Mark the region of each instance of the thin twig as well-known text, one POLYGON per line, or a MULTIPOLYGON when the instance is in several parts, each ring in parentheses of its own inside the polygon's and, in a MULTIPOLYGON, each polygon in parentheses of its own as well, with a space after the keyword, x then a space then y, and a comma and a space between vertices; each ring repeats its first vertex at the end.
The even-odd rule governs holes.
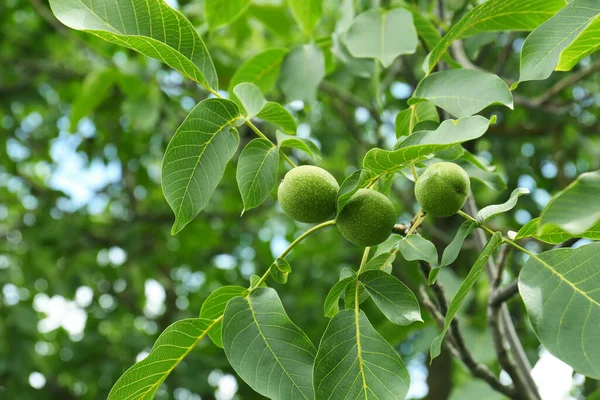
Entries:
POLYGON ((347 104, 356 107, 361 107, 366 109, 371 115, 374 120, 379 124, 381 123, 381 119, 378 111, 370 104, 364 101, 360 98, 349 92, 327 81, 322 81, 319 86, 320 90, 332 95, 336 96, 347 104))
POLYGON ((500 287, 492 291, 489 298, 489 303, 494 306, 499 307, 500 305, 508 300, 518 293, 518 281, 516 280, 505 286, 500 287))
POLYGON ((499 287, 502 281, 502 277, 503 275, 506 256, 509 246, 505 244, 502 244, 499 249, 499 253, 496 259, 497 271, 492 286, 494 289, 499 287))

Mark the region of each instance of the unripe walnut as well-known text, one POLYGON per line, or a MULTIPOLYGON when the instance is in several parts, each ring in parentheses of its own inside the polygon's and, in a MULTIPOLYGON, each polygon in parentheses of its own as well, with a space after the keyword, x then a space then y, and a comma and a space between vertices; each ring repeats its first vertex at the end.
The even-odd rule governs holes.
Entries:
POLYGON ((456 164, 448 162, 441 162, 430 165, 419 178, 415 186, 415 195, 423 210, 432 215, 438 217, 447 217, 455 214, 462 208, 466 201, 470 188, 470 182, 469 177, 465 170, 456 164))
POLYGON ((339 230, 346 239, 355 244, 362 246, 374 246, 380 244, 388 238, 396 221, 396 211, 394 206, 390 200, 382 194, 374 190, 368 189, 359 189, 351 198, 339 214, 336 223, 339 230))
POLYGON ((336 209, 336 201, 339 185, 335 178, 327 171, 319 167, 306 165, 294 168, 287 172, 278 189, 278 199, 282 209, 285 213, 296 221, 308 223, 315 223, 322 222, 333 215, 336 209))

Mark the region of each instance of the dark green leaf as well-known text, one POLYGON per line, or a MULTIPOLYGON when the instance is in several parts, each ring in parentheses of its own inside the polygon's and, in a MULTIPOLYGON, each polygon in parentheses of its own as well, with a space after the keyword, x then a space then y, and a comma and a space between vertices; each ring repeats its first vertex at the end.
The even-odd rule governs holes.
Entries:
POLYGON ((230 91, 240 83, 247 82, 256 84, 260 89, 261 93, 269 93, 273 88, 280 74, 280 67, 287 53, 287 49, 273 48, 259 53, 249 59, 237 69, 229 84, 230 91))
POLYGON ((240 377, 255 391, 271 399, 314 399, 312 384, 312 370, 316 349, 304 332, 289 319, 275 290, 268 288, 258 288, 245 298, 234 298, 227 304, 223 320, 223 343, 226 355, 231 365, 240 377))
POLYGON ((314 367, 314 384, 316 399, 340 398, 361 399, 373 398, 388 399, 405 399, 411 381, 408 372, 401 358, 394 349, 372 326, 364 313, 359 310, 346 310, 338 313, 332 318, 321 340, 314 367))
MULTIPOLYGON (((392 264, 395 259, 395 251, 393 252, 385 252, 377 255, 371 258, 363 267, 363 271, 378 270, 383 271, 387 273, 391 273, 392 268, 392 264)), ((398 240, 396 237, 396 243, 398 240)))
POLYGON ((205 17, 212 30, 222 25, 225 25, 235 20, 247 10, 251 2, 250 0, 204 0, 204 5, 205 17))
POLYGON ((294 48, 288 55, 283 63, 281 72, 280 85, 288 100, 301 100, 310 104, 315 103, 318 86, 325 75, 325 62, 322 50, 312 44, 294 48))
POLYGON ((439 122, 439 116, 436 108, 434 104, 428 101, 422 101, 407 109, 401 111, 397 114, 395 122, 395 130, 397 138, 410 135, 414 131, 417 124, 424 121, 430 121, 439 122))
POLYGON ((302 151, 314 158, 318 158, 320 152, 318 146, 311 140, 307 138, 301 138, 296 136, 292 136, 286 135, 278 131, 277 134, 277 138, 278 144, 280 148, 294 148, 302 151))
POLYGON ((438 256, 437 251, 433 243, 422 237, 417 235, 410 235, 398 242, 399 249, 402 255, 407 261, 422 260, 427 262, 433 265, 437 265, 438 261, 438 256))
POLYGON ((431 361, 440 354, 442 342, 447 331, 451 323, 470 290, 485 267, 488 260, 492 255, 502 240, 502 233, 496 232, 489 240, 467 276, 449 305, 445 319, 444 328, 441 334, 436 337, 431 343, 430 354, 431 361))
POLYGON ((441 268, 451 264, 456 260, 466 238, 472 231, 478 227, 477 223, 473 221, 465 221, 460 227, 449 245, 444 249, 439 267, 434 267, 429 275, 428 282, 431 286, 435 282, 439 273, 441 268))
POLYGON ((239 134, 230 125, 239 118, 239 112, 236 104, 229 100, 212 98, 200 102, 190 113, 179 128, 167 147, 163 160, 162 171, 162 182, 163 192, 176 217, 172 230, 172 234, 176 234, 186 225, 204 208, 222 177, 227 163, 236 152, 239 142, 239 134))
POLYGON ((244 205, 244 211, 258 206, 267 198, 277 183, 277 177, 279 162, 279 153, 278 148, 267 139, 257 138, 248 143, 240 155, 238 162, 236 176, 239 188, 244 205))
POLYGON ((372 180, 375 176, 368 170, 357 170, 344 180, 338 192, 337 205, 337 215, 342 210, 350 199, 358 190, 367 186, 372 180))
POLYGON ((167 327, 157 340, 148 356, 130 368, 120 377, 111 390, 108 397, 109 400, 118 400, 130 398, 149 400, 153 398, 162 383, 173 369, 193 350, 196 345, 215 325, 215 321, 207 319, 194 318, 181 320, 167 327))
POLYGON ((419 304, 413 292, 405 285, 395 277, 385 272, 378 270, 372 270, 361 273, 358 278, 375 303, 382 312, 391 322, 401 325, 408 325, 414 322, 423 321, 421 317, 419 304))
POLYGON ((538 234, 538 228, 539 218, 535 218, 530 221, 521 228, 514 239, 515 240, 531 237, 549 244, 558 244, 574 238, 584 238, 592 240, 600 240, 600 222, 599 222, 581 234, 572 234, 556 226, 552 226, 546 227, 543 233, 538 234))
MULTIPOLYGON (((222 286, 210 294, 207 299, 203 302, 199 317, 210 320, 217 320, 223 315, 227 302, 233 298, 240 296, 244 296, 249 292, 246 288, 239 286, 222 286)), ((209 332, 208 330, 208 335, 216 346, 223 348, 221 335, 222 327, 222 321, 219 320, 209 332)))
POLYGON ((331 318, 339 312, 339 300, 341 295, 345 290, 347 286, 352 284, 356 282, 356 278, 352 276, 341 279, 331 289, 327 295, 325 300, 324 307, 324 313, 326 317, 331 318))
POLYGON ((278 258, 272 263, 270 273, 271 277, 276 281, 282 284, 287 283, 288 276, 292 271, 290 264, 283 258, 278 258))

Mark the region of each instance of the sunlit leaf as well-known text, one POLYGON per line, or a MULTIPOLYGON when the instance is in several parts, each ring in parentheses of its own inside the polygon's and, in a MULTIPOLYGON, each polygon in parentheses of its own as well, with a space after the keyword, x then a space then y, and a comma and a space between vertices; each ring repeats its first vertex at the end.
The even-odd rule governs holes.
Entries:
POLYGON ((100 103, 102 103, 107 97, 119 78, 119 73, 113 69, 98 69, 90 72, 86 77, 72 105, 69 122, 70 122, 70 131, 74 133, 77 129, 77 124, 82 118, 90 115, 100 103))
POLYGON ((586 231, 600 221, 600 171, 596 171, 582 174, 566 188, 554 196, 542 212, 540 216, 540 221, 538 229, 538 233, 543 234, 558 227, 572 234, 580 234, 586 231))
POLYGON ((316 100, 317 89, 325 74, 325 62, 322 50, 317 47, 313 44, 308 44, 294 49, 290 52, 283 63, 281 72, 280 85, 288 100, 301 100, 312 105, 316 100))
POLYGON ((416 131, 415 127, 421 122, 426 121, 430 121, 439 122, 439 116, 436 108, 434 104, 428 101, 422 101, 416 104, 415 104, 413 108, 409 107, 409 108, 401 111, 396 115, 395 126, 396 137, 408 136, 410 134, 414 131, 416 131))
POLYGON ((292 271, 291 267, 287 260, 283 258, 278 258, 271 264, 270 276, 276 281, 283 284, 287 283, 288 276, 292 271))
POLYGON ((371 171, 367 170, 358 170, 353 172, 350 176, 345 179, 341 185, 337 196, 337 216, 348 202, 353 195, 360 189, 366 187, 372 180, 374 176, 371 171))
POLYGON ((237 166, 236 178, 244 206, 244 211, 258 206, 267 198, 276 185, 279 162, 279 154, 278 147, 274 145, 269 140, 261 138, 257 138, 248 143, 240 155, 237 166))
POLYGON ((407 261, 422 260, 427 262, 433 265, 437 265, 438 261, 438 253, 433 243, 422 237, 417 235, 410 235, 398 242, 399 249, 402 255, 407 261))
POLYGON ((472 115, 493 104, 502 104, 513 109, 513 97, 506 83, 496 75, 481 71, 464 69, 455 69, 433 73, 420 81, 409 104, 413 104, 420 99, 426 99, 457 117, 463 117, 472 115))
POLYGON ((510 210, 516 206, 518 199, 521 195, 528 194, 530 193, 529 189, 525 188, 516 188, 511 194, 509 198, 505 203, 494 205, 487 206, 478 212, 476 218, 480 223, 484 223, 496 215, 502 213, 506 212, 510 210))
POLYGON ((288 135, 295 135, 296 133, 297 125, 295 120, 288 110, 280 104, 276 102, 268 101, 263 107, 256 117, 278 126, 288 135))
POLYGON ((323 0, 286 0, 291 10, 294 17, 302 29, 302 30, 307 36, 311 36, 314 29, 321 17, 323 4, 323 0))
POLYGON ((118 380, 109 393, 108 400, 134 399, 147 400, 153 399, 160 386, 170 373, 194 348, 197 344, 216 325, 212 320, 200 318, 179 320, 166 328, 157 340, 148 356, 128 369, 118 380))
POLYGON ((473 116, 461 118, 457 120, 446 120, 434 131, 427 131, 415 132, 397 145, 395 150, 391 151, 375 148, 370 150, 363 160, 363 167, 377 173, 383 173, 398 170, 433 153, 482 136, 487 131, 489 124, 495 120, 489 120, 480 116, 473 116))
POLYGON ((479 227, 477 223, 473 221, 464 221, 450 243, 444 250, 442 256, 439 266, 434 266, 429 275, 428 282, 431 286, 435 282, 439 273, 441 268, 451 264, 456 260, 465 240, 475 228, 479 227))
POLYGON ((530 257, 521 270, 519 277, 519 290, 527 309, 534 330, 543 346, 555 356, 570 365, 575 371, 595 379, 600 379, 600 329, 600 274, 599 270, 600 260, 600 242, 573 249, 557 249, 530 257))
POLYGON ((295 136, 286 135, 278 131, 277 134, 277 141, 280 148, 292 148, 300 150, 306 153, 314 158, 318 158, 320 152, 318 146, 311 140, 307 138, 303 138, 295 136))
MULTIPOLYGON (((223 315, 227 302, 235 297, 246 295, 248 291, 246 288, 239 286, 222 286, 211 293, 208 297, 202 304, 200 314, 200 318, 211 320, 216 320, 223 315)), ((221 334, 222 328, 222 321, 218 320, 215 324, 212 329, 207 332, 214 344, 223 349, 221 334)))
POLYGON ((100 0, 51 0, 50 5, 55 16, 64 24, 70 28, 88 32, 108 41, 137 51, 147 56, 163 62, 206 88, 217 89, 218 85, 216 71, 211 58, 203 42, 193 25, 178 11, 173 9, 162 0, 148 0, 142 3, 100 0))
POLYGON ((600 49, 600 27, 600 17, 596 17, 594 21, 590 23, 587 27, 567 48, 563 50, 557 67, 556 68, 557 71, 567 71, 572 69, 580 61, 584 58, 600 49))
POLYGON ((227 163, 236 152, 239 142, 239 136, 236 130, 229 125, 239 118, 239 112, 236 104, 229 100, 212 98, 200 102, 190 113, 179 128, 167 147, 162 164, 162 185, 164 194, 175 215, 176 220, 171 233, 176 234, 186 225, 205 207, 222 177, 227 163))
POLYGON ((204 0, 204 5, 205 17, 212 30, 222 25, 225 25, 235 20, 247 10, 251 3, 251 0, 204 0))
MULTIPOLYGON (((363 271, 378 270, 383 271, 387 273, 391 273, 392 268, 392 264, 395 259, 395 252, 391 251, 390 252, 386 252, 373 256, 363 267, 363 271)), ((396 237, 395 241, 398 242, 398 240, 396 237)))
POLYGON ((596 0, 573 0, 555 15, 532 32, 526 39, 521 50, 520 81, 540 80, 548 78, 559 62, 562 51, 569 47, 600 13, 600 3, 596 0))
POLYGON ((408 325, 414 322, 423 321, 421 317, 419 304, 413 292, 405 285, 395 277, 385 272, 378 270, 370 270, 360 274, 358 278, 375 303, 382 312, 391 322, 401 325, 408 325))
POLYGON ((548 226, 545 228, 543 233, 538 233, 539 218, 535 218, 530 221, 520 229, 514 239, 515 240, 532 237, 545 243, 554 244, 562 243, 568 240, 576 238, 583 238, 593 240, 600 240, 600 221, 582 233, 578 234, 572 234, 556 226, 548 226))
POLYGON ((315 395, 317 399, 339 398, 360 399, 376 398, 385 399, 405 399, 410 383, 410 378, 407 370, 401 358, 391 345, 375 330, 363 312, 359 310, 346 310, 338 313, 332 318, 321 340, 314 366, 314 381, 315 395))
POLYGON ((389 10, 379 9, 370 9, 358 15, 348 30, 346 37, 346 44, 350 52, 354 57, 365 58, 373 58, 379 60, 385 68, 391 64, 395 58, 403 54, 410 54, 415 53, 418 40, 411 13, 402 7, 389 10))
POLYGON ((470 11, 457 23, 451 28, 431 52, 428 58, 428 69, 430 73, 454 40, 465 38, 481 32, 496 32, 509 30, 514 31, 528 31, 534 29, 553 15, 566 4, 565 0, 489 0, 470 11))
POLYGON ((448 308, 442 333, 431 342, 430 355, 431 361, 441 353, 441 347, 443 339, 459 309, 479 276, 484 269, 487 262, 503 239, 501 232, 496 232, 490 239, 482 250, 482 252, 471 269, 452 300, 448 308))
POLYGON ((280 67, 287 53, 287 49, 275 48, 260 52, 245 62, 237 69, 232 78, 229 85, 230 92, 240 83, 247 82, 256 84, 264 94, 269 93, 273 88, 280 74, 280 67))
POLYGON ((312 384, 312 372, 316 349, 307 336, 288 317, 275 290, 268 288, 258 288, 245 298, 234 298, 227 305, 223 319, 223 343, 227 359, 239 376, 255 391, 271 399, 315 399, 312 384))
POLYGON ((331 318, 339 312, 339 302, 341 294, 343 293, 348 285, 355 283, 356 279, 353 275, 350 277, 344 278, 337 282, 331 289, 327 295, 324 304, 324 313, 326 317, 331 318))

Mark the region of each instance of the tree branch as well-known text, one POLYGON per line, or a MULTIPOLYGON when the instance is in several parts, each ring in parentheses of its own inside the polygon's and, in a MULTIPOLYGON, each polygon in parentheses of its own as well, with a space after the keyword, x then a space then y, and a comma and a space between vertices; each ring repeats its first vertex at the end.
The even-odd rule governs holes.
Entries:
POLYGON ((489 297, 489 303, 494 306, 498 307, 518 293, 518 281, 516 280, 505 286, 493 290, 489 297))
MULTIPOLYGON (((530 374, 531 366, 516 332, 506 305, 503 302, 499 309, 497 320, 501 331, 499 331, 508 344, 510 352, 516 364, 516 382, 514 381, 516 388, 524 388, 523 397, 529 400, 541 400, 537 387, 530 374)), ((494 260, 490 257, 486 265, 486 272, 491 283, 497 275, 497 267, 494 260)), ((474 233, 480 252, 485 245, 487 241, 484 233, 481 229, 477 229, 474 233)), ((469 196, 466 205, 466 209, 470 215, 477 215, 478 209, 471 195, 469 196)))
POLYGON ((379 114, 377 110, 370 104, 364 101, 358 97, 342 88, 327 81, 322 81, 319 86, 320 90, 321 90, 340 99, 344 102, 356 108, 361 107, 366 109, 371 115, 374 120, 379 124, 381 123, 381 119, 379 114))
MULTIPOLYGON (((478 363, 473 357, 470 351, 467 347, 459 327, 458 319, 454 318, 450 325, 450 331, 459 357, 474 376, 483 380, 495 390, 511 398, 516 399, 520 398, 518 394, 513 387, 507 386, 501 383, 497 377, 493 374, 485 364, 478 363)), ((441 314, 446 315, 448 311, 448 304, 446 300, 443 288, 437 281, 431 287, 438 303, 439 309, 441 314)), ((427 282, 429 274, 431 271, 431 267, 427 262, 420 261, 419 264, 427 282)))

